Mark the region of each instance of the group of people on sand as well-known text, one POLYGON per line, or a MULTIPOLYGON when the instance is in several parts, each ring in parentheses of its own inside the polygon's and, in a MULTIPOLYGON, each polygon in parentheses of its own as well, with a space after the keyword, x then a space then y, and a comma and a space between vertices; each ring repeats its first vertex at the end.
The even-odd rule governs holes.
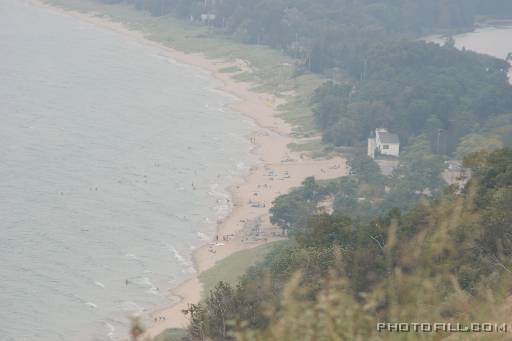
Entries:
POLYGON ((232 239, 233 237, 234 239, 234 234, 226 234, 228 235, 223 235, 222 239, 224 240, 222 241, 228 241, 232 239))
POLYGON ((159 321, 165 321, 166 319, 166 317, 164 316, 157 316, 159 317, 154 317, 154 321, 155 323, 159 321))
MULTIPOLYGON (((329 169, 330 169, 334 170, 339 169, 341 168, 341 164, 336 164, 334 165, 329 167, 329 169)), ((326 173, 326 170, 322 168, 320 169, 322 173, 326 173)))
POLYGON ((248 203, 251 207, 258 208, 264 208, 266 207, 266 203, 264 201, 263 203, 259 201, 254 201, 250 199, 249 198, 248 203))
MULTIPOLYGON (((234 234, 225 234, 227 235, 223 235, 222 238, 223 241, 228 241, 232 239, 233 237, 234 239, 234 234)), ((216 235, 216 240, 218 243, 219 239, 219 235, 216 235)))

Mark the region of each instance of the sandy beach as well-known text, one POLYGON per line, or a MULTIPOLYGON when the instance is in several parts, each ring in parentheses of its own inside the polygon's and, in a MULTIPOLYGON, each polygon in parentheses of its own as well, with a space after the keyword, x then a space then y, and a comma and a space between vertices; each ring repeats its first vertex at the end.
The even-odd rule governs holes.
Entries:
MULTIPOLYGON (((277 196, 287 193, 291 188, 299 186, 306 177, 313 176, 317 179, 329 179, 346 175, 345 159, 339 156, 328 159, 312 159, 307 153, 290 151, 287 144, 305 142, 292 136, 292 126, 277 116, 278 106, 287 100, 273 95, 252 91, 255 84, 237 81, 232 78, 235 73, 220 72, 222 69, 235 66, 243 71, 250 72, 252 67, 244 60, 231 61, 205 58, 205 55, 185 53, 146 38, 141 32, 130 30, 123 25, 95 15, 65 10, 47 5, 42 0, 32 0, 35 5, 44 6, 63 15, 68 15, 120 33, 147 44, 155 46, 166 52, 170 59, 208 71, 213 77, 222 82, 221 90, 236 96, 239 100, 228 108, 254 120, 259 128, 247 137, 254 146, 253 150, 257 155, 259 162, 251 168, 243 183, 233 184, 230 188, 232 211, 230 215, 222 221, 217 222, 217 232, 212 241, 193 252, 193 259, 197 274, 212 267, 216 262, 236 252, 254 247, 283 238, 280 230, 270 224, 269 208, 277 196), (249 223, 256 223, 259 227, 257 236, 249 239, 245 232, 249 223)), ((196 303, 200 300, 202 292, 201 283, 196 275, 174 288, 169 296, 180 296, 180 301, 172 306, 152 313, 151 317, 154 322, 146 331, 145 337, 154 337, 169 328, 181 328, 186 326, 187 320, 182 311, 190 303, 196 303)))

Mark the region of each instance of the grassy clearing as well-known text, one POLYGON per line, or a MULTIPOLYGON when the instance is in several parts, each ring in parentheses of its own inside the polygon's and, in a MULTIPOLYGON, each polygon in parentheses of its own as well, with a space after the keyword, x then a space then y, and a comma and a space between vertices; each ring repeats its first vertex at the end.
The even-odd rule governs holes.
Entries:
POLYGON ((153 341, 178 341, 182 340, 185 335, 186 337, 186 331, 183 329, 176 329, 172 328, 174 329, 168 329, 163 332, 154 339, 153 341))
POLYGON ((287 241, 276 241, 278 242, 269 243, 250 249, 238 252, 217 262, 214 267, 201 273, 199 278, 204 287, 203 294, 210 292, 220 280, 221 281, 232 284, 236 284, 239 277, 251 266, 264 259, 265 256, 276 246, 287 241))
POLYGON ((231 66, 233 67, 226 67, 219 70, 219 72, 224 73, 237 73, 243 70, 236 66, 231 66))
POLYGON ((320 138, 316 139, 310 140, 304 143, 294 143, 288 144, 288 148, 292 151, 297 152, 309 152, 320 153, 324 151, 324 146, 320 138))

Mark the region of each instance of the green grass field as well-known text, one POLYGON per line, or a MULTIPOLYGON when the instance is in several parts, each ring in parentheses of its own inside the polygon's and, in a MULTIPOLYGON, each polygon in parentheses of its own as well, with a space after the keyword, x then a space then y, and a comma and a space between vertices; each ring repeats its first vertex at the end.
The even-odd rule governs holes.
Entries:
POLYGON ((181 341, 186 334, 186 331, 183 329, 167 329, 155 338, 154 339, 153 341, 181 341))
POLYGON ((280 243, 283 243, 287 241, 276 241, 278 242, 269 243, 250 249, 238 252, 216 263, 214 267, 201 273, 199 277, 204 289, 203 291, 203 295, 209 293, 220 280, 231 284, 236 284, 239 277, 251 266, 264 259, 265 256, 275 247, 280 243))
POLYGON ((324 151, 325 146, 322 142, 320 138, 316 139, 310 140, 304 143, 292 143, 288 144, 288 148, 292 151, 297 152, 313 152, 320 153, 324 151))

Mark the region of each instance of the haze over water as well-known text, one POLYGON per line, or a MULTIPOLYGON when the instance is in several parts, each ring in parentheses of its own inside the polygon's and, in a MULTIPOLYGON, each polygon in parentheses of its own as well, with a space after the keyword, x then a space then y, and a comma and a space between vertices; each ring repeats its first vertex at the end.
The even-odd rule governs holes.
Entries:
POLYGON ((3 340, 89 340, 118 339, 123 334, 128 314, 166 304, 166 290, 193 272, 189 253, 213 234, 215 219, 228 212, 223 188, 240 177, 251 162, 248 141, 243 137, 253 129, 252 124, 240 115, 222 110, 223 105, 235 99, 214 89, 220 85, 200 70, 173 62, 160 50, 111 31, 38 7, 11 0, 1 0, 0 5, 0 277, 0 328, 3 340))
MULTIPOLYGON (((166 290, 191 273, 190 251, 212 235, 216 218, 228 212, 229 207, 222 203, 226 195, 222 189, 240 176, 251 161, 248 155, 249 145, 244 137, 253 126, 238 114, 225 112, 223 106, 234 99, 214 89, 219 84, 197 69, 175 63, 156 47, 146 45, 114 32, 16 0, 1 0, 0 5, 0 305, 0 328, 2 340, 101 340, 122 338, 128 314, 152 309, 165 303, 166 290)), ((456 37, 457 45, 503 58, 512 50, 512 28, 487 28, 456 37)))
MULTIPOLYGON (((507 57, 508 53, 512 53, 512 22, 497 26, 479 27, 475 31, 453 36, 455 42, 455 46, 460 49, 465 48, 479 53, 486 54, 502 59, 507 57)), ((436 35, 427 38, 427 40, 439 43, 444 42, 445 38, 436 35)), ((512 83, 512 68, 509 72, 509 79, 512 83)))

